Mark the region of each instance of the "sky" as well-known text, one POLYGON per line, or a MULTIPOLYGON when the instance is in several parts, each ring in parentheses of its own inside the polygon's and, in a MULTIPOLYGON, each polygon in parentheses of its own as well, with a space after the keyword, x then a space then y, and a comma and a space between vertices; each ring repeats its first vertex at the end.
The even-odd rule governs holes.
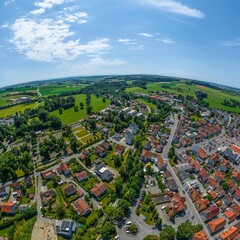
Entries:
POLYGON ((23 82, 71 76, 80 76, 114 74, 156 74, 195 79, 214 82, 240 88, 240 30, 239 26, 240 18, 240 1, 234 0, 111 0, 0 0, 0 87, 23 82))

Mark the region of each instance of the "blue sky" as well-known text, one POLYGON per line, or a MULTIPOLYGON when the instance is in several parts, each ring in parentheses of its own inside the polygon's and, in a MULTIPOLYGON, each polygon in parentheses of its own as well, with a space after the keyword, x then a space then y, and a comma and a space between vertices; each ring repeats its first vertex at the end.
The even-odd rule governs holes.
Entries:
POLYGON ((106 74, 129 74, 144 73, 177 76, 215 82, 240 88, 240 30, 239 26, 240 18, 240 1, 212 0, 175 0, 54 0, 0 0, 0 87, 16 83, 59 77, 106 74))

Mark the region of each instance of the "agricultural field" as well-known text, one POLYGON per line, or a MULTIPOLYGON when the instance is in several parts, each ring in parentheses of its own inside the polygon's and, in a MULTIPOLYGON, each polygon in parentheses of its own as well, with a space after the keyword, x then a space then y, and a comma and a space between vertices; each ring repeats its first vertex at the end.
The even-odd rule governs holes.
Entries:
POLYGON ((6 96, 1 96, 0 94, 0 106, 5 106, 10 104, 13 102, 10 100, 14 99, 17 99, 22 97, 26 97, 26 96, 31 99, 35 98, 32 96, 20 94, 21 95, 6 96))
POLYGON ((31 104, 25 105, 18 105, 10 107, 5 109, 1 109, 0 112, 0 118, 7 117, 5 116, 10 116, 14 114, 16 114, 16 112, 24 112, 24 110, 28 108, 33 108, 35 107, 40 103, 36 102, 31 104))
MULTIPOLYGON (((52 113, 60 118, 63 124, 71 124, 87 117, 86 108, 86 95, 84 94, 80 94, 78 95, 74 95, 75 99, 75 103, 78 107, 82 101, 84 104, 84 109, 78 109, 80 110, 76 112, 75 113, 73 108, 70 108, 66 110, 63 110, 63 113, 61 114, 60 115, 58 110, 53 111, 52 113)), ((111 100, 106 99, 106 102, 102 102, 102 98, 98 98, 94 95, 92 95, 91 98, 91 105, 93 109, 94 112, 98 112, 105 108, 109 105, 110 101, 111 100)))
POLYGON ((70 84, 66 84, 58 85, 59 84, 52 85, 52 84, 40 86, 40 92, 42 95, 42 97, 46 97, 52 95, 57 95, 63 92, 66 92, 78 90, 86 86, 87 86, 87 84, 75 85, 73 85, 69 83, 70 84))
POLYGON ((209 103, 209 107, 236 112, 240 112, 239 108, 233 108, 226 106, 222 105, 224 99, 234 99, 238 101, 240 101, 240 96, 234 95, 230 93, 215 89, 197 85, 187 85, 184 81, 180 81, 178 82, 165 83, 155 82, 151 82, 146 85, 147 89, 143 89, 139 87, 135 87, 127 88, 125 91, 129 93, 135 93, 140 92, 148 94, 152 91, 156 92, 157 91, 163 91, 175 94, 180 94, 186 97, 187 95, 191 96, 195 96, 195 91, 202 91, 206 92, 209 96, 204 100, 209 103), (168 87, 164 87, 164 86, 164 85, 168 87))
POLYGON ((150 108, 155 109, 158 107, 156 105, 143 99, 137 99, 137 101, 142 103, 148 106, 150 108))

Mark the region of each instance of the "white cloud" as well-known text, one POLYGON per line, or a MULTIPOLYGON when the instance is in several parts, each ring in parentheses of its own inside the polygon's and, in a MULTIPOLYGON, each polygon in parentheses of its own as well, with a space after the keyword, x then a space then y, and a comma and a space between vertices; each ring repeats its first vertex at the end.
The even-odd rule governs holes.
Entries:
POLYGON ((199 18, 203 18, 205 17, 203 13, 199 10, 192 8, 189 7, 183 4, 179 1, 171 0, 140 0, 142 3, 150 6, 158 8, 165 11, 172 12, 177 14, 184 15, 190 17, 199 18))
POLYGON ((126 39, 120 38, 119 37, 118 42, 121 43, 128 45, 135 45, 136 43, 134 40, 125 38, 126 39))
POLYGON ((39 15, 44 13, 45 11, 45 9, 43 8, 39 8, 41 9, 37 9, 30 12, 31 14, 35 15, 39 15))
POLYGON ((221 46, 226 47, 240 47, 240 38, 237 38, 237 39, 226 41, 222 41, 220 44, 221 46))
POLYGON ((113 66, 122 65, 126 64, 126 62, 120 59, 103 59, 103 58, 99 56, 91 59, 90 60, 90 61, 86 63, 82 64, 82 67, 91 67, 89 68, 96 67, 102 67, 113 66))
POLYGON ((150 38, 154 36, 153 35, 148 33, 141 33, 138 35, 150 38))
POLYGON ((79 13, 69 14, 70 13, 65 14, 65 18, 64 16, 66 22, 68 22, 75 23, 75 22, 80 24, 84 24, 88 22, 87 20, 88 18, 88 14, 85 12, 77 12, 79 13))
POLYGON ((51 19, 34 20, 25 18, 19 18, 11 27, 13 35, 10 42, 14 44, 18 52, 25 55, 29 59, 39 61, 43 61, 47 62, 64 60, 62 61, 69 61, 74 59, 81 55, 100 54, 104 53, 110 49, 109 40, 110 39, 104 38, 94 41, 90 41, 84 44, 80 44, 80 39, 71 40, 73 39, 75 33, 70 30, 70 27, 67 23, 57 22, 51 19))
POLYGON ((8 23, 4 23, 4 24, 0 26, 0 28, 8 28, 9 26, 9 24, 8 23))
POLYGON ((174 41, 169 38, 165 37, 166 38, 157 39, 155 40, 168 44, 173 44, 176 42, 174 41))
POLYGON ((5 1, 4 5, 6 6, 12 3, 14 3, 15 0, 7 0, 9 1, 5 1))

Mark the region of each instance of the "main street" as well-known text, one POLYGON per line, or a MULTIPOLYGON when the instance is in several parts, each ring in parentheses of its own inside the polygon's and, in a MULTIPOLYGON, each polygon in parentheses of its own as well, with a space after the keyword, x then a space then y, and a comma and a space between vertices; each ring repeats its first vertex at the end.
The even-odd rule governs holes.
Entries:
POLYGON ((174 172, 172 167, 170 165, 168 157, 168 152, 172 145, 171 144, 175 133, 177 128, 178 122, 179 122, 176 113, 174 116, 175 121, 173 127, 172 127, 170 136, 168 142, 163 151, 163 152, 162 156, 165 161, 167 165, 167 168, 171 174, 173 178, 177 184, 179 188, 180 192, 180 194, 183 194, 186 199, 186 204, 189 211, 194 216, 196 221, 200 224, 202 224, 204 230, 209 240, 213 239, 212 238, 212 236, 210 234, 208 229, 200 216, 193 203, 188 194, 183 193, 184 191, 184 190, 183 186, 175 172, 174 172))

